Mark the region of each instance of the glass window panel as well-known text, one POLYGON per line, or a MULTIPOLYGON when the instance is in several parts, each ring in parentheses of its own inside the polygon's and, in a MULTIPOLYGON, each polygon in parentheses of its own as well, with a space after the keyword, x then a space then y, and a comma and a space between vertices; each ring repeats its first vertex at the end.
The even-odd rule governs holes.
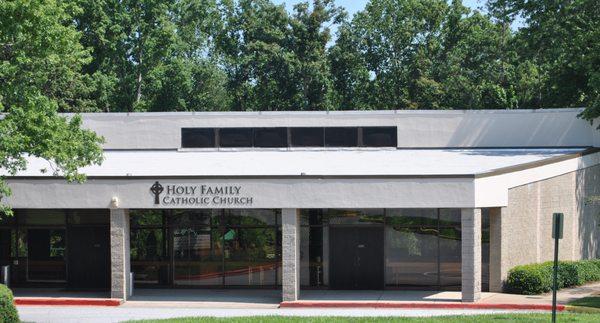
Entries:
POLYGON ((461 223, 461 210, 459 209, 440 209, 440 226, 447 226, 460 227, 461 223))
POLYGON ((323 209, 302 209, 300 212, 301 216, 300 217, 300 221, 301 225, 323 225, 323 209))
POLYGON ((434 287, 438 285, 437 277, 437 259, 438 255, 437 242, 437 233, 434 229, 420 228, 400 228, 386 227, 386 275, 385 280, 387 286, 427 286, 434 287))
POLYGON ((18 236, 17 240, 18 246, 18 255, 16 256, 23 258, 23 257, 27 257, 28 252, 27 241, 27 229, 21 228, 17 230, 18 232, 18 236))
POLYGON ((326 134, 324 139, 326 147, 354 147, 358 146, 358 128, 354 127, 326 127, 324 133, 326 134))
POLYGON ((398 227, 406 227, 413 226, 437 228, 438 221, 437 218, 437 209, 386 209, 386 223, 391 226, 398 227))
POLYGON ((131 260, 160 260, 164 255, 164 246, 163 229, 131 229, 131 260))
POLYGON ((253 128, 220 128, 219 131, 219 147, 253 147, 253 128))
POLYGON ((173 210, 169 220, 170 225, 177 226, 203 225, 210 226, 211 224, 214 225, 215 220, 218 219, 220 213, 218 210, 208 209, 192 209, 188 210, 173 210))
POLYGON ((28 209, 20 211, 18 219, 20 223, 23 223, 29 225, 64 225, 66 218, 64 210, 54 210, 50 209, 46 210, 42 209, 28 209))
POLYGON ((291 145, 294 147, 324 147, 324 128, 314 127, 296 127, 291 129, 291 145))
POLYGON ((226 225, 245 226, 272 226, 276 224, 277 218, 280 214, 279 210, 267 209, 229 209, 225 211, 224 220, 226 225))
POLYGON ((254 147, 288 147, 287 138, 287 128, 278 127, 276 128, 256 128, 254 131, 254 147))
POLYGON ((367 147, 397 147, 397 131, 396 127, 362 127, 362 135, 363 145, 367 147))
POLYGON ((334 225, 343 224, 383 224, 383 219, 384 209, 326 209, 324 215, 328 218, 329 224, 336 224, 334 225))
POLYGON ((215 128, 181 128, 182 148, 210 148, 215 147, 215 128))
POLYGON ((141 209, 139 210, 130 210, 129 215, 130 213, 130 222, 132 227, 153 226, 161 226, 163 223, 163 210, 155 210, 141 209))
POLYGON ((277 240, 275 228, 227 228, 223 237, 225 246, 224 260, 225 259, 225 285, 241 286, 243 285, 254 286, 276 285, 277 270, 281 263, 280 258, 277 253, 277 240))
POLYGON ((69 213, 69 224, 109 224, 109 210, 95 209, 80 209, 78 210, 71 210, 69 213))
POLYGON ((167 280, 168 267, 168 263, 165 258, 165 243, 162 229, 131 229, 131 264, 134 275, 134 279, 136 283, 153 284, 165 284, 167 280))
POLYGON ((223 235, 221 229, 215 228, 211 229, 207 227, 205 228, 195 228, 177 229, 173 231, 174 245, 174 284, 191 286, 210 285, 215 286, 222 285, 223 281, 222 260, 222 243, 223 235))
POLYGON ((445 289, 460 289, 461 283, 461 232, 458 228, 447 227, 445 228, 441 228, 439 237, 440 241, 440 284, 445 289))
POLYGON ((300 258, 301 270, 300 274, 301 278, 301 285, 315 287, 324 286, 324 272, 323 251, 324 246, 323 242, 324 238, 324 227, 302 227, 301 229, 300 250, 301 248, 300 258))

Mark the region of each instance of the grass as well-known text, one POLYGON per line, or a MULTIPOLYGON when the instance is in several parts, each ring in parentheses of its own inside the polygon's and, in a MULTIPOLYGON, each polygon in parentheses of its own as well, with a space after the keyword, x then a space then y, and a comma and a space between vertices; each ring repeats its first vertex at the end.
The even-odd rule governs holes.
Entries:
POLYGON ((592 296, 588 297, 584 297, 571 302, 567 306, 567 310, 574 312, 583 313, 595 313, 600 315, 600 296, 592 296))
POLYGON ((569 305, 574 306, 578 306, 594 308, 599 308, 600 310, 600 296, 592 296, 590 297, 586 297, 578 299, 569 303, 569 305))
MULTIPOLYGON (((550 313, 539 314, 501 314, 458 316, 452 316, 425 318, 421 317, 417 318, 393 317, 294 317, 272 316, 248 317, 220 318, 194 317, 172 319, 160 320, 152 320, 130 321, 138 323, 190 323, 195 322, 218 323, 270 323, 275 322, 298 323, 302 322, 319 323, 338 323, 347 322, 351 323, 392 322, 422 322, 439 323, 437 322, 452 323, 507 322, 549 322, 551 317, 550 313)), ((565 322, 600 322, 600 314, 580 313, 559 313, 556 321, 565 322)))

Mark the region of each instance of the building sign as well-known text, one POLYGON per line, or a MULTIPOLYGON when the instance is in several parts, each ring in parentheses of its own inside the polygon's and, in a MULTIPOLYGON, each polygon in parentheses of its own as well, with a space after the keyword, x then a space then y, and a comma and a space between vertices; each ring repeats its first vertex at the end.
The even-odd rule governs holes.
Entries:
POLYGON ((231 206, 245 206, 252 205, 253 201, 253 197, 244 195, 242 186, 236 185, 210 185, 206 184, 192 185, 162 184, 157 181, 149 188, 154 197, 154 204, 166 206, 212 206, 216 207, 231 206))

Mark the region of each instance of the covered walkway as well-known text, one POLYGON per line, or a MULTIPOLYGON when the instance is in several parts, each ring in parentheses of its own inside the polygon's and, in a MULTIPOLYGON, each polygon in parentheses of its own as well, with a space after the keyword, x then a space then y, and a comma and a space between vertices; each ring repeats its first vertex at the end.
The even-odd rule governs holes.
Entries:
MULTIPOLYGON (((280 289, 136 289, 133 296, 120 306, 127 307, 169 307, 212 308, 277 308, 282 304, 281 293, 280 289)), ((365 291, 317 290, 302 290, 299 300, 295 302, 286 302, 298 305, 290 307, 352 307, 350 306, 332 306, 332 304, 343 304, 360 306, 361 302, 368 307, 402 307, 451 308, 453 304, 469 307, 469 304, 461 303, 461 292, 435 291, 403 291, 399 290, 365 291)), ((551 294, 533 295, 520 295, 501 293, 482 293, 482 299, 472 304, 479 308, 500 308, 496 305, 518 305, 534 307, 540 305, 551 305, 551 294)), ((18 288, 14 290, 16 300, 33 299, 41 300, 48 299, 54 300, 69 299, 105 299, 109 296, 107 292, 96 292, 70 291, 58 289, 26 289, 18 288)), ((564 304, 579 298, 600 294, 600 282, 558 291, 558 304, 564 304)))

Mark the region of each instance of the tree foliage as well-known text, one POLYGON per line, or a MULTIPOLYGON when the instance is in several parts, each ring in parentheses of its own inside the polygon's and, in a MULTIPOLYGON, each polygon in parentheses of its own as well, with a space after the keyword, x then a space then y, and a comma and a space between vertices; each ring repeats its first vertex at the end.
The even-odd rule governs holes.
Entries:
MULTIPOLYGON (((46 159, 54 174, 64 176, 69 180, 83 180, 84 176, 77 169, 92 163, 99 163, 101 159, 100 138, 90 131, 81 129, 81 118, 75 115, 69 117, 58 114, 58 110, 81 111, 94 104, 90 96, 93 85, 90 75, 81 72, 84 65, 90 63, 89 51, 79 42, 79 34, 72 24, 71 17, 79 8, 54 0, 35 1, 0 1, 0 111, 3 115, 0 119, 0 168, 0 197, 9 195, 10 191, 1 175, 12 175, 27 167, 25 157, 30 156, 46 159)), ((0 211, 10 213, 6 206, 0 203, 0 211)))
MULTIPOLYGON (((571 0, 567 1, 487 0, 484 12, 467 9, 460 0, 370 0, 363 10, 350 17, 332 0, 315 0, 297 3, 291 11, 268 0, 77 0, 64 7, 63 19, 71 18, 79 34, 66 33, 65 38, 73 37, 81 48, 64 57, 78 60, 67 65, 74 67, 44 88, 62 111, 151 111, 282 110, 405 109, 501 109, 567 107, 589 107, 583 115, 590 119, 600 114, 599 83, 599 6, 592 0, 571 0)), ((19 0, 8 3, 39 3, 32 0, 19 0)), ((38 70, 34 65, 26 65, 25 70, 38 70)))

